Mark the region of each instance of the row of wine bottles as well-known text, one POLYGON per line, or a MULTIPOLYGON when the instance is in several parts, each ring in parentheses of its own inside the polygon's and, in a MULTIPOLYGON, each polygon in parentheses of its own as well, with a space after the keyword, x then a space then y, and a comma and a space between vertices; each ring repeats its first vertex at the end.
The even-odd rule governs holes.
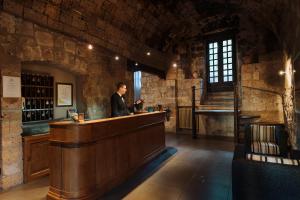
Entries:
POLYGON ((24 122, 35 121, 48 120, 52 120, 53 118, 53 111, 52 109, 50 110, 43 110, 27 111, 23 111, 22 116, 22 121, 24 122))
POLYGON ((22 85, 40 86, 46 86, 53 87, 53 77, 48 75, 31 74, 29 73, 22 73, 21 75, 21 79, 22 85))
POLYGON ((37 87, 38 86, 32 87, 22 86, 22 96, 25 97, 53 97, 53 88, 49 88, 37 87))
POLYGON ((25 99, 25 102, 23 102, 23 108, 24 110, 35 109, 40 109, 53 108, 53 103, 54 105, 53 99, 25 99))
POLYGON ((23 96, 22 105, 22 121, 25 122, 35 121, 48 120, 53 120, 54 97, 54 93, 53 84, 54 79, 52 76, 33 73, 22 72, 21 78, 22 84, 22 98, 23 96))

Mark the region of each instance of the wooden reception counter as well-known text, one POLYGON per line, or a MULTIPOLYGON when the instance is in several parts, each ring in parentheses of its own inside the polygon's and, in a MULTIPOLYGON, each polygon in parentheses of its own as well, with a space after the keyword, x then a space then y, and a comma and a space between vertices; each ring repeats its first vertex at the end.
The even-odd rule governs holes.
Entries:
POLYGON ((165 132, 164 128, 165 112, 153 112, 143 114, 105 119, 87 121, 80 123, 66 121, 50 123, 50 147, 49 151, 50 173, 50 186, 47 199, 78 199, 82 200, 95 199, 123 181, 139 167, 161 152, 165 147, 165 132))

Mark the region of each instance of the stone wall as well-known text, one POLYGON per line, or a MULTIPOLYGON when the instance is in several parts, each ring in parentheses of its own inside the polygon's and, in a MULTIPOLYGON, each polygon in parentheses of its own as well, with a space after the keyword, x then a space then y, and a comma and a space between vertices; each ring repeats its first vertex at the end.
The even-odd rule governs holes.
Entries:
MULTIPOLYGON (((155 6, 147 3, 132 1, 116 1, 110 0, 92 1, 88 0, 84 1, 73 1, 51 0, 47 1, 41 0, 28 0, 24 1, 14 0, 2 0, 0 9, 46 28, 74 37, 81 41, 85 41, 97 45, 104 47, 123 56, 125 56, 142 63, 162 69, 168 61, 168 55, 146 45, 145 41, 159 32, 159 23, 152 12, 155 6), (151 51, 151 58, 145 55, 147 51, 151 51)), ((72 49, 72 44, 69 45, 72 49)))
MULTIPOLYGON (((16 76, 20 76, 22 65, 34 64, 51 66, 75 74, 80 84, 77 84, 77 95, 79 104, 78 107, 80 112, 87 111, 90 118, 100 118, 110 116, 110 96, 115 91, 117 82, 124 81, 128 87, 128 99, 133 99, 133 73, 126 70, 127 66, 126 59, 121 56, 119 61, 114 60, 115 53, 105 48, 96 45, 92 51, 87 49, 87 44, 74 38, 53 31, 3 12, 0 12, 0 19, 1 75, 10 74, 16 76)), ((6 189, 22 182, 22 150, 20 133, 22 132, 21 105, 21 99, 5 99, 1 98, 1 110, 3 118, 1 125, 1 166, 0 189, 6 189)))
MULTIPOLYGON (((22 183, 23 179, 23 171, 22 148, 21 127, 22 123, 21 98, 3 98, 2 89, 1 89, 1 109, 0 132, 0 166, 1 170, 0 179, 0 189, 6 189, 12 186, 22 183)), ((3 48, 0 47, 0 58, 1 60, 0 65, 1 77, 0 84, 2 88, 2 76, 20 76, 21 72, 21 68, 20 61, 16 58, 12 56, 8 55, 4 52, 3 48)))
POLYGON ((176 130, 176 81, 174 80, 168 80, 160 79, 158 76, 143 72, 142 73, 142 81, 141 98, 145 100, 144 106, 145 108, 149 106, 157 106, 158 104, 162 105, 166 108, 167 107, 171 110, 171 114, 170 121, 165 122, 166 130, 166 131, 175 132, 176 130))
POLYGON ((262 121, 273 122, 283 122, 283 113, 282 100, 280 96, 271 92, 272 91, 281 94, 284 90, 284 76, 280 76, 279 72, 283 67, 280 53, 276 53, 259 57, 260 63, 246 64, 242 65, 241 70, 242 100, 241 104, 241 109, 243 113, 247 113, 256 115, 260 115, 262 121), (265 91, 257 90, 259 89, 266 90, 265 91), (252 89, 257 87, 258 89, 252 89))
MULTIPOLYGON (((168 107, 171 111, 171 115, 170 120, 165 123, 166 131, 171 132, 175 132, 177 127, 177 112, 178 114, 177 106, 192 106, 192 86, 200 87, 200 79, 185 79, 184 71, 180 68, 175 68, 171 67, 168 72, 166 80, 158 77, 158 76, 143 72, 142 73, 142 81, 141 98, 145 100, 144 107, 151 106, 155 106, 159 104, 163 105, 164 107, 168 107)), ((197 90, 196 94, 196 98, 200 100, 200 90, 197 90)))

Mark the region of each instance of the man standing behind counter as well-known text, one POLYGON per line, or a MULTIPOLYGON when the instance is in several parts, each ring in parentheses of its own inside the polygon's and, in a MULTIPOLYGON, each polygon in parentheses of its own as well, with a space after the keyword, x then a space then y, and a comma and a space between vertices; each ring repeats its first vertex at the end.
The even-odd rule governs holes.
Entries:
POLYGON ((123 96, 126 94, 127 88, 125 83, 121 82, 117 84, 117 90, 111 97, 111 117, 125 116, 130 114, 130 113, 127 107, 125 100, 123 96))

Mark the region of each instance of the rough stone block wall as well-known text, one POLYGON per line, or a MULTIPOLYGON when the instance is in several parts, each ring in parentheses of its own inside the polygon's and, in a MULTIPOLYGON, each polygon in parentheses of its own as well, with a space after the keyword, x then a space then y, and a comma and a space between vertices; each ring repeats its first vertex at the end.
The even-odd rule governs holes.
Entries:
MULTIPOLYGON (((0 42, 1 74, 20 76, 22 63, 37 63, 41 66, 45 65, 62 69, 76 75, 81 84, 77 89, 78 101, 82 104, 80 108, 82 112, 87 111, 90 118, 101 118, 110 116, 110 97, 115 90, 117 82, 124 81, 128 87, 127 99, 133 99, 133 73, 126 70, 127 66, 126 59, 121 56, 119 61, 114 60, 115 53, 105 48, 96 45, 92 51, 87 49, 87 43, 79 41, 75 38, 61 34, 9 14, 0 11, 0 42)), ((0 165, 2 174, 0 177, 0 189, 6 189, 23 182, 22 158, 21 125, 22 125, 21 112, 21 100, 7 99, 1 98, 1 111, 4 118, 1 124, 1 161, 0 165)))
MULTIPOLYGON (((93 1, 89 0, 77 1, 48 0, 50 1, 38 0, 23 1, 15 0, 3 0, 1 3, 1 9, 7 12, 31 22, 40 26, 48 28, 55 32, 59 32, 77 38, 82 41, 86 41, 90 43, 104 47, 123 56, 128 57, 139 62, 158 67, 162 69, 167 62, 168 55, 146 45, 145 42, 151 37, 159 33, 159 21, 154 17, 151 11, 155 10, 155 6, 147 3, 143 4, 143 2, 119 1, 108 0, 102 1, 93 1), (151 50, 151 59, 144 53, 151 50)), ((42 33, 41 37, 48 37, 42 33)), ((168 18, 171 16, 166 14, 168 18)), ((161 11, 162 15, 165 12, 161 11)), ((29 34, 32 33, 29 29, 29 34)), ((28 27, 30 29, 30 23, 28 27)))
MULTIPOLYGON (((160 104, 171 109, 171 114, 170 121, 166 121, 166 131, 175 132, 177 125, 177 106, 191 106, 192 104, 191 99, 192 101, 192 86, 200 87, 200 83, 201 79, 185 79, 184 73, 182 69, 178 68, 171 68, 168 72, 166 80, 158 78, 158 76, 143 72, 142 73, 142 85, 141 96, 145 101, 144 107, 150 106, 154 106, 160 104)), ((197 90, 196 95, 196 99, 200 99, 200 90, 197 90)))
MULTIPOLYGON (((278 53, 261 57, 259 63, 251 64, 246 64, 242 65, 241 72, 241 85, 244 86, 252 87, 275 92, 280 93, 284 92, 284 77, 279 75, 278 73, 283 67, 281 57, 278 53)), ((242 104, 241 108, 242 112, 261 116, 261 121, 274 122, 283 122, 283 113, 282 100, 280 96, 275 94, 254 89, 242 87, 242 104)))
POLYGON ((171 111, 171 115, 170 120, 165 123, 166 131, 175 132, 176 130, 176 81, 174 80, 168 80, 160 79, 158 76, 143 72, 142 73, 142 81, 141 98, 145 100, 144 107, 145 108, 149 106, 156 106, 159 104, 163 105, 163 107, 168 107, 171 111))

